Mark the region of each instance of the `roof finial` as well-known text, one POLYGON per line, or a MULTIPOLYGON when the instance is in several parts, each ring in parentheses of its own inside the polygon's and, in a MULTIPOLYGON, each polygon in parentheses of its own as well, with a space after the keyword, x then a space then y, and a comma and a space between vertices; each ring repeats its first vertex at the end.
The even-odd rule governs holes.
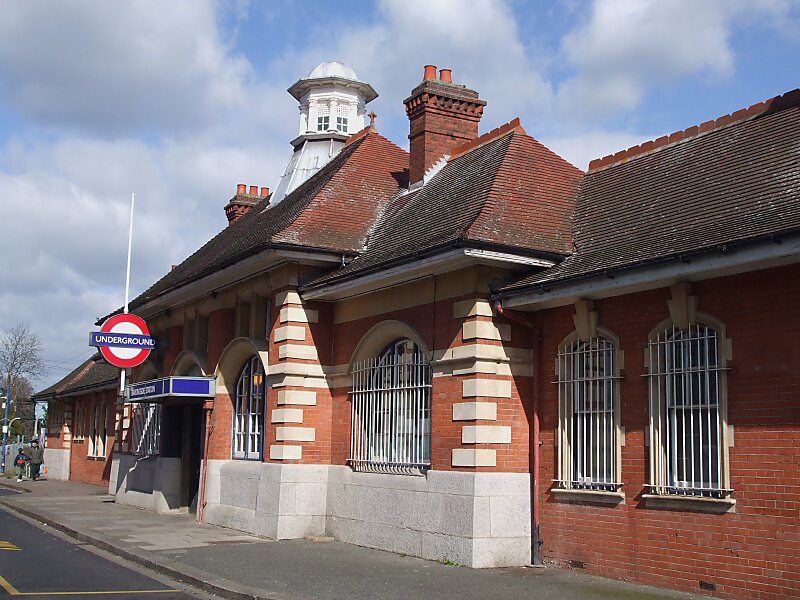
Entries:
POLYGON ((370 111, 367 116, 370 118, 370 128, 371 130, 375 130, 375 119, 377 118, 377 114, 373 111, 370 111))

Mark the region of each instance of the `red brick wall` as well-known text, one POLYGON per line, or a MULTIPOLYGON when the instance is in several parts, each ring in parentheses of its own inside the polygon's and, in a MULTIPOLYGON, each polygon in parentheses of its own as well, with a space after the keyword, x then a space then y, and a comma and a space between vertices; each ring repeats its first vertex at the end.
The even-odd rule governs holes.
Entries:
MULTIPOLYGON (((523 400, 530 397, 531 377, 512 377, 480 374, 476 375, 434 377, 432 392, 431 437, 431 469, 452 470, 452 449, 460 447, 495 449, 497 454, 497 467, 458 468, 458 470, 518 472, 529 472, 529 407, 523 400), (493 399, 498 401, 497 421, 492 421, 490 425, 510 425, 512 429, 512 444, 470 444, 464 447, 461 442, 462 426, 477 423, 464 421, 453 422, 453 403, 480 400, 482 398, 462 398, 463 380, 476 378, 508 379, 512 381, 512 399, 493 399)), ((466 319, 453 319, 453 306, 456 301, 476 297, 472 294, 463 298, 454 298, 337 324, 335 332, 334 362, 338 365, 349 363, 358 344, 373 326, 387 320, 397 320, 414 329, 423 339, 429 350, 443 350, 476 342, 462 340, 462 325, 466 319)), ((351 406, 348 387, 334 390, 332 418, 333 423, 332 464, 345 464, 349 454, 351 419, 351 406)), ((525 347, 530 337, 524 327, 514 324, 512 328, 512 338, 506 346, 525 347)), ((472 318, 506 324, 505 320, 486 317, 472 318)), ((480 340, 483 345, 501 345, 500 341, 480 340)))
POLYGON ((116 394, 115 390, 107 390, 102 392, 77 397, 74 404, 72 429, 73 435, 70 457, 70 480, 102 486, 107 486, 109 481, 113 454, 116 394), (94 402, 100 402, 107 408, 106 417, 106 440, 105 457, 96 457, 88 455, 90 447, 91 421, 94 402), (80 430, 77 421, 78 416, 77 406, 80 402, 86 407, 83 412, 84 422, 83 431, 86 436, 82 439, 77 439, 74 434, 80 430))
POLYGON ((231 458, 232 450, 232 441, 233 409, 231 397, 227 395, 218 394, 214 401, 214 407, 211 415, 210 428, 208 439, 207 457, 211 460, 227 460, 231 458))
POLYGON ((168 328, 165 336, 168 340, 168 347, 164 353, 162 374, 166 377, 170 375, 174 362, 178 355, 182 352, 183 338, 183 325, 176 325, 168 328))
POLYGON ((542 445, 540 483, 542 489, 541 522, 544 560, 567 567, 581 562, 590 573, 703 593, 699 581, 714 584, 719 597, 744 598, 776 598, 800 597, 800 373, 800 320, 796 319, 800 303, 797 288, 799 265, 695 283, 692 292, 698 299, 698 310, 722 320, 732 344, 732 358, 728 366, 728 421, 734 428, 734 445, 730 450, 730 471, 736 514, 715 514, 657 509, 645 505, 640 497, 648 480, 648 457, 644 434, 648 421, 648 394, 643 353, 650 331, 668 315, 669 290, 662 289, 594 302, 600 325, 617 334, 625 362, 621 387, 621 418, 626 440, 622 452, 622 475, 627 504, 616 507, 570 504, 556 500, 549 491, 556 472, 555 430, 557 422, 557 388, 553 385, 555 352, 560 341, 573 330, 571 307, 550 310, 538 316, 544 333, 542 364, 541 403, 542 445))

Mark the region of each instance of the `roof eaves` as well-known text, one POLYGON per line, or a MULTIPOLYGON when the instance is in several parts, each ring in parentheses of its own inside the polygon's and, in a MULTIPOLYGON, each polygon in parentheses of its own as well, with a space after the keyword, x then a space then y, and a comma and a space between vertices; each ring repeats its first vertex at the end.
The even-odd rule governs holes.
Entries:
POLYGON ((653 267, 672 262, 685 262, 703 256, 716 253, 727 254, 732 250, 767 241, 781 243, 782 238, 800 234, 800 228, 792 228, 783 231, 741 240, 734 241, 676 253, 610 267, 597 269, 561 278, 546 279, 547 271, 543 272, 544 278, 540 281, 524 284, 509 284, 494 292, 492 298, 501 299, 533 291, 551 291, 552 288, 564 286, 582 281, 600 278, 612 278, 617 274, 629 271, 653 267))
POLYGON ((465 248, 488 249, 511 253, 534 258, 541 258, 557 262, 564 261, 565 255, 543 252, 525 248, 520 248, 461 238, 456 238, 451 241, 410 254, 408 254, 373 264, 368 267, 339 275, 335 273, 315 279, 301 281, 299 287, 301 291, 307 291, 366 277, 376 272, 412 263, 422 259, 434 256, 444 251, 454 248, 465 248))

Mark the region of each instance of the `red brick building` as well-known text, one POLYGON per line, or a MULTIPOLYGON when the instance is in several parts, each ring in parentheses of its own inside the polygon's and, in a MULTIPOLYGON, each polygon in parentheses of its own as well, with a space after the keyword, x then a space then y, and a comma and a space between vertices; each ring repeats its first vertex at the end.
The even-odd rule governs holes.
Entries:
MULTIPOLYGON (((584 174, 528 135, 517 120, 478 137, 484 103, 474 91, 452 82, 450 71, 426 67, 425 78, 405 102, 410 121, 410 154, 380 135, 372 125, 349 137, 336 155, 288 192, 274 205, 265 191, 240 185, 226 208, 230 225, 130 304, 164 343, 133 376, 134 385, 168 377, 213 382, 215 393, 203 399, 174 394, 118 405, 110 489, 119 501, 163 511, 192 510, 200 520, 280 539, 325 535, 360 545, 480 567, 529 564, 532 560, 608 576, 731 598, 783 598, 800 594, 800 528, 797 480, 800 430, 798 326, 792 316, 800 307, 800 95, 798 91, 594 162, 584 174)), ((324 138, 335 114, 360 114, 361 103, 346 109, 306 101, 311 77, 294 85, 299 100, 319 112, 295 147, 324 138)), ((348 73, 325 69, 325 85, 348 85, 348 73)))
POLYGON ((98 354, 83 363, 56 384, 34 395, 33 399, 38 402, 47 401, 48 405, 45 456, 49 478, 68 479, 96 485, 109 485, 113 453, 117 392, 119 385, 119 370, 105 363, 98 354))

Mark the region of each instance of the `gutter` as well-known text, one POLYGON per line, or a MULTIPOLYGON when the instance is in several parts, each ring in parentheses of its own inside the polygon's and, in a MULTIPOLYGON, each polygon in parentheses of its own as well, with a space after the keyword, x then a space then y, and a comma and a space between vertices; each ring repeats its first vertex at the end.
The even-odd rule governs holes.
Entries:
MULTIPOLYGON (((257 264, 272 257, 289 261, 293 259, 301 261, 309 255, 317 255, 307 259, 340 265, 347 257, 354 257, 358 253, 288 244, 269 244, 254 254, 230 260, 218 266, 216 270, 200 273, 137 304, 138 296, 131 304, 131 311, 137 314, 146 313, 150 305, 160 301, 169 302, 171 298, 187 293, 195 297, 202 295, 203 291, 192 291, 196 288, 218 291, 242 281, 273 269, 279 265, 280 261, 266 265, 257 264), (225 278, 238 268, 246 273, 229 281, 225 278), (256 263, 257 268, 251 272, 246 272, 250 263, 256 263), (221 281, 216 286, 212 279, 221 281)), ((121 308, 97 320, 95 324, 99 326, 108 318, 120 312, 121 308)))
POLYGON ((444 263, 454 258, 465 257, 481 260, 518 264, 522 267, 536 267, 549 268, 562 261, 566 256, 553 253, 533 251, 500 245, 474 242, 459 239, 448 243, 439 245, 420 252, 381 262, 361 270, 339 276, 334 273, 330 279, 317 284, 306 282, 300 285, 301 295, 307 299, 313 299, 324 295, 341 291, 398 275, 407 270, 409 266, 429 258, 428 267, 438 263, 444 263))
MULTIPOLYGON (((628 274, 631 279, 636 277, 635 271, 644 271, 661 267, 665 269, 671 265, 677 266, 675 274, 654 275, 651 279, 678 277, 706 272, 716 269, 728 269, 773 259, 800 257, 800 240, 790 239, 800 233, 800 227, 776 233, 727 244, 719 244, 690 252, 677 253, 657 258, 600 270, 550 281, 544 281, 515 288, 495 292, 491 298, 497 301, 508 300, 521 305, 522 301, 516 302, 521 296, 537 293, 541 294, 540 298, 528 300, 525 304, 535 304, 548 300, 557 300, 586 290, 575 290, 579 285, 590 286, 594 282, 604 281, 593 292, 598 292, 622 286, 614 278, 628 274), (754 253, 748 260, 737 259, 731 255, 736 251, 754 253), (693 261, 704 261, 725 263, 714 265, 691 265, 693 261), (759 245, 765 248, 759 256, 759 245)), ((644 272, 640 281, 648 281, 644 272)))

